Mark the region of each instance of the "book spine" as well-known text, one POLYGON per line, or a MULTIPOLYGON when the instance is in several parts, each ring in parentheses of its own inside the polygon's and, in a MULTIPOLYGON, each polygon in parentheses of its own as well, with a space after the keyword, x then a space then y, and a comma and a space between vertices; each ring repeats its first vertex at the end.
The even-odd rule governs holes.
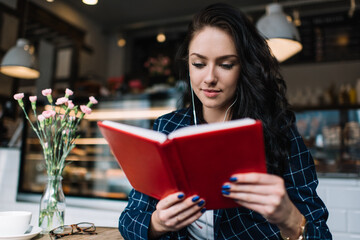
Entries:
POLYGON ((188 194, 190 190, 188 181, 184 172, 184 168, 182 166, 181 160, 177 151, 177 149, 173 141, 171 140, 167 140, 163 145, 163 151, 166 156, 167 161, 168 165, 171 170, 173 179, 174 180, 179 191, 186 193, 184 194, 188 194))

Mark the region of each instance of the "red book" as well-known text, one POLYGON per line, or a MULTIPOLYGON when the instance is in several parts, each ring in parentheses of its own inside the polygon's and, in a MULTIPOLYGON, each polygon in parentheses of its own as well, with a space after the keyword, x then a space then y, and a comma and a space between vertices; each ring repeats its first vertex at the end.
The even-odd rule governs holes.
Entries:
POLYGON ((109 121, 97 122, 103 135, 133 188, 157 199, 161 199, 174 192, 183 191, 187 197, 195 194, 206 200, 206 209, 214 209, 239 207, 233 200, 223 197, 221 192, 223 183, 228 181, 231 175, 236 173, 255 172, 265 173, 266 169, 262 122, 247 118, 220 123, 216 123, 185 127, 177 130, 167 135, 153 130, 136 127, 109 121))

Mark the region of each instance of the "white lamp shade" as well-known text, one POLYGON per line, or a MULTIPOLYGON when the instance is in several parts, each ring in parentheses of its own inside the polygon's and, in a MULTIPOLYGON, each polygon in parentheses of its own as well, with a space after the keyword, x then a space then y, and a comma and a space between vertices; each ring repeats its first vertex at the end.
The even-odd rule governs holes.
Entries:
POLYGON ((272 39, 267 39, 267 42, 272 53, 279 62, 282 62, 294 55, 302 50, 302 46, 300 42, 293 40, 289 39, 277 38, 270 38, 272 39))
POLYGON ((3 58, 0 68, 0 72, 6 75, 13 77, 25 79, 32 79, 39 78, 40 74, 37 68, 37 64, 35 56, 31 53, 30 48, 29 42, 25 39, 17 39, 17 44, 8 51, 3 58))
POLYGON ((294 25, 288 20, 286 16, 282 10, 282 6, 277 3, 272 3, 267 6, 266 10, 266 14, 259 19, 256 25, 259 32, 264 36, 268 43, 273 55, 277 58, 279 62, 285 61, 287 59, 302 50, 302 46, 300 42, 300 38, 299 33, 294 25))

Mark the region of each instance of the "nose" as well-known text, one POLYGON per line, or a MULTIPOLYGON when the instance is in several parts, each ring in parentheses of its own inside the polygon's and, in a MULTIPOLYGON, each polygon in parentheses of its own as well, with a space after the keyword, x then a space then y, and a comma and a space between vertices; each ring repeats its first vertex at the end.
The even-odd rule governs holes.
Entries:
POLYGON ((204 82, 209 85, 213 85, 216 84, 217 80, 217 77, 215 65, 211 64, 209 65, 208 66, 207 70, 204 80, 204 82))

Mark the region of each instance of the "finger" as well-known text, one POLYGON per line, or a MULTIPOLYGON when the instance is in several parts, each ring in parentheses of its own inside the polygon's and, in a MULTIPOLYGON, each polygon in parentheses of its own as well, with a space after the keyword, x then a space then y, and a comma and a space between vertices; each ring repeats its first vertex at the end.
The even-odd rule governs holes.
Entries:
POLYGON ((281 186, 277 184, 272 185, 254 184, 239 184, 225 183, 221 189, 227 191, 232 192, 236 192, 251 193, 263 195, 280 195, 280 196, 284 195, 285 190, 285 186, 281 186))
POLYGON ((178 225, 179 229, 181 229, 189 225, 195 221, 200 218, 205 211, 207 209, 203 208, 199 208, 201 209, 194 214, 188 218, 183 221, 183 222, 178 225))
MULTIPOLYGON (((202 213, 206 210, 204 207, 199 206, 200 200, 198 203, 194 203, 195 205, 178 214, 173 216, 174 217, 168 217, 162 218, 161 216, 162 222, 162 224, 167 231, 176 231, 186 226, 200 217, 202 213), (195 219, 193 220, 189 222, 189 219, 195 219)), ((170 210, 174 208, 172 206, 171 208, 164 210, 162 210, 163 217, 171 212, 170 210)), ((183 203, 178 203, 181 204, 183 203)))
MULTIPOLYGON (((178 217, 177 219, 177 216, 185 211, 190 208, 197 205, 200 200, 201 199, 197 196, 193 196, 185 199, 182 199, 182 201, 175 202, 174 204, 167 208, 162 208, 164 209, 160 208, 167 205, 165 204, 159 207, 157 205, 156 213, 157 211, 158 217, 158 218, 164 227, 168 229, 172 229, 174 228, 180 223, 187 218, 187 215, 178 217)), ((159 202, 158 205, 162 202, 165 202, 165 200, 169 200, 165 198, 159 202)), ((173 196, 169 196, 170 200, 173 196)))
POLYGON ((264 173, 243 173, 239 174, 235 174, 230 177, 230 182, 237 183, 244 183, 259 184, 263 184, 267 185, 277 183, 281 183, 283 182, 282 178, 279 177, 275 175, 264 173))
POLYGON ((181 220, 185 219, 194 212, 198 210, 205 205, 205 201, 198 196, 197 195, 193 195, 193 196, 187 198, 183 201, 177 204, 172 206, 171 210, 171 214, 168 216, 171 218, 177 218, 181 220))
POLYGON ((185 196, 183 192, 177 192, 172 194, 171 194, 160 200, 157 205, 157 209, 166 209, 179 202, 183 201, 185 198, 185 196))
POLYGON ((231 192, 228 195, 224 194, 225 197, 231 198, 235 200, 249 203, 253 203, 257 204, 274 206, 276 207, 280 205, 282 200, 283 199, 279 196, 275 195, 263 195, 247 193, 231 192))
POLYGON ((190 207, 181 212, 176 215, 176 219, 181 222, 193 215, 195 213, 199 211, 204 207, 205 203, 205 202, 202 198, 201 200, 191 203, 190 207))
MULTIPOLYGON (((191 207, 180 213, 169 220, 169 224, 171 225, 182 226, 186 226, 186 222, 187 224, 189 221, 189 219, 193 219, 194 217, 194 215, 200 217, 202 213, 202 211, 205 211, 205 208, 202 206, 204 205, 200 206, 197 204, 196 204, 191 207)), ((195 219, 197 219, 196 216, 195 219)), ((190 224, 192 222, 191 220, 190 224)))

